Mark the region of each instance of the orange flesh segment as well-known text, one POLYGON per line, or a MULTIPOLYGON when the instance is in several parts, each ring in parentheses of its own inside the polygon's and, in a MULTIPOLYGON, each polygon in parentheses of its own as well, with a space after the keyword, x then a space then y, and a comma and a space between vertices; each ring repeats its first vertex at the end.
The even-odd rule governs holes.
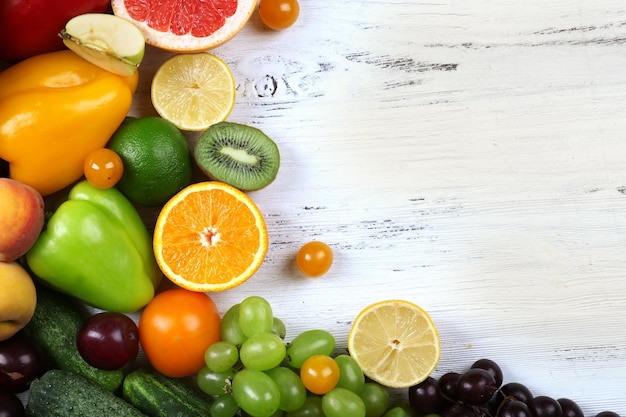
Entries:
POLYGON ((175 274, 190 277, 197 277, 198 282, 223 283, 245 272, 254 259, 259 240, 259 236, 255 218, 231 194, 212 192, 209 201, 204 201, 200 192, 190 194, 187 198, 172 209, 168 216, 170 220, 163 228, 163 257, 175 274))
POLYGON ((268 246, 266 225, 258 207, 241 191, 229 185, 214 180, 191 185, 174 196, 163 208, 157 220, 154 235, 154 249, 157 262, 166 276, 174 283, 189 290, 209 292, 225 290, 243 283, 255 273, 264 260, 268 246))

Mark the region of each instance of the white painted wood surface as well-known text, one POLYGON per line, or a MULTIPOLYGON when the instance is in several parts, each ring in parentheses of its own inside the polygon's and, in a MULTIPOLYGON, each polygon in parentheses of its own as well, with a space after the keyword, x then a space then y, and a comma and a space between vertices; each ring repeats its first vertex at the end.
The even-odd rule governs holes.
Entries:
POLYGON ((238 36, 213 52, 229 62, 238 83, 237 104, 229 120, 254 124, 278 141, 283 160, 278 178, 268 188, 251 194, 266 215, 271 241, 267 261, 258 274, 241 287, 213 297, 222 309, 254 293, 268 298, 293 335, 306 328, 321 327, 332 331, 343 347, 353 318, 367 304, 389 298, 406 298, 427 308, 440 330, 443 353, 437 373, 463 369, 480 357, 490 357, 502 365, 506 380, 526 383, 535 394, 574 398, 588 415, 609 409, 626 415, 626 140, 626 3, 619 0, 514 0, 414 1, 383 0, 377 1, 301 2, 302 12, 297 25, 283 32, 265 31, 256 16, 238 36), (333 246, 337 260, 328 276, 315 280, 304 278, 294 270, 293 258, 300 244, 318 238, 333 246))
MULTIPOLYGON (((261 128, 278 142, 283 156, 278 178, 268 188, 250 194, 266 215, 271 242, 266 263, 249 282, 228 292, 212 295, 222 310, 252 294, 265 296, 288 326, 288 338, 309 327, 331 330, 344 348, 352 319, 368 304, 388 298, 406 298, 428 309, 440 331, 443 355, 436 376, 450 370, 462 370, 481 357, 494 359, 504 368, 505 380, 523 382, 537 395, 574 398, 588 415, 609 409, 626 415, 626 140, 626 3, 620 0, 446 0, 430 2, 393 0, 324 2, 302 0, 299 23, 283 32, 265 30, 255 15, 242 32, 226 44, 212 51, 229 63, 238 84, 237 104, 229 119, 261 128), (300 276, 294 268, 294 255, 300 245, 315 238, 331 244, 337 257, 330 273, 317 281, 300 276)), ((143 92, 147 94, 151 71, 169 54, 151 52, 142 70, 143 92)), ((153 114, 148 100, 137 100, 135 114, 153 114)))
MULTIPOLYGON (((443 355, 435 376, 450 370, 461 371, 481 357, 494 358, 503 368, 506 381, 524 382, 536 395, 572 398, 590 415, 609 409, 626 415, 626 79, 626 4, 621 0, 409 0, 323 1, 301 0, 301 17, 294 27, 279 33, 264 29, 256 14, 240 34, 213 52, 229 63, 238 84, 237 104, 229 120, 254 125, 273 137, 280 146, 283 162, 277 179, 268 188, 250 194, 266 215, 271 242, 266 262, 251 280, 235 289, 212 296, 222 310, 252 294, 265 296, 288 327, 288 339, 307 328, 323 328, 335 333, 339 346, 344 348, 352 319, 368 304, 390 298, 406 298, 428 309, 440 332, 443 355), (315 280, 302 277, 295 269, 294 256, 300 245, 316 238, 332 245, 336 259, 330 274, 315 280)), ((155 114, 148 99, 151 74, 170 53, 150 49, 141 70, 142 79, 133 110, 134 115, 155 114)))

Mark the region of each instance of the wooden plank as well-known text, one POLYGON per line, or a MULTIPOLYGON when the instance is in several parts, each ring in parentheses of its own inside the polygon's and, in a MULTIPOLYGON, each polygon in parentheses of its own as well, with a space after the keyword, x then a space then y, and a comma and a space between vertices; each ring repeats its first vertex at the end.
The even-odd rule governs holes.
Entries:
MULTIPOLYGON (((288 339, 307 328, 324 328, 336 334, 339 349, 344 349, 352 320, 365 305, 388 298, 407 298, 429 310, 441 333, 443 354, 436 376, 448 371, 462 371, 478 358, 489 357, 502 365, 506 381, 524 382, 536 394, 577 400, 588 416, 608 409, 625 414, 626 335, 624 313, 626 306, 626 216, 622 215, 626 206, 626 99, 626 6, 621 0, 586 0, 353 1, 301 3, 301 17, 295 26, 280 33, 264 29, 256 14, 237 37, 213 51, 230 65, 237 81, 237 103, 229 120, 254 125, 273 137, 281 149, 282 163, 278 178, 267 188, 250 194, 266 215, 271 242, 266 263, 250 281, 231 291, 212 295, 222 311, 251 294, 265 296, 288 327, 288 339), (294 256, 300 245, 316 238, 332 245, 336 259, 330 274, 315 280, 302 277, 295 269, 294 256)), ((151 75, 171 53, 148 48, 132 115, 155 115, 149 97, 151 75)), ((158 210, 143 211, 150 228, 158 210)), ((198 134, 187 133, 193 148, 198 134)))

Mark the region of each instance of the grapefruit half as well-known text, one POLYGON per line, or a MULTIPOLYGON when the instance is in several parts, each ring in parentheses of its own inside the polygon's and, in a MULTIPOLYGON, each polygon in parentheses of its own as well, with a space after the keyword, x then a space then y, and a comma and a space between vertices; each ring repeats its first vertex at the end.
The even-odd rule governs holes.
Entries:
POLYGON ((112 0, 111 4, 114 14, 132 22, 139 28, 144 35, 146 43, 159 48, 176 52, 196 52, 209 50, 222 44, 239 32, 251 16, 257 4, 257 0, 112 0))

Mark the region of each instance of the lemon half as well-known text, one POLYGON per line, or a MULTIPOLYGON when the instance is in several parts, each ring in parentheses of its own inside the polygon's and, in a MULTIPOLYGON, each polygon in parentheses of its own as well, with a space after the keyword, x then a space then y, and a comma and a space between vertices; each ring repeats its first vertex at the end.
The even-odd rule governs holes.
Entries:
POLYGON ((225 120, 230 114, 235 104, 236 88, 233 75, 227 64, 220 58, 211 53, 199 53, 181 54, 171 57, 158 68, 153 78, 151 86, 151 100, 155 109, 160 116, 176 125, 179 129, 189 131, 200 131, 205 130, 212 125, 225 120))
POLYGON ((431 375, 437 366, 440 358, 440 341, 437 329, 429 315, 420 307, 410 302, 402 300, 386 300, 370 305, 360 312, 353 323, 348 339, 348 349, 350 354, 359 365, 367 377, 389 388, 408 388, 421 382, 431 375))

